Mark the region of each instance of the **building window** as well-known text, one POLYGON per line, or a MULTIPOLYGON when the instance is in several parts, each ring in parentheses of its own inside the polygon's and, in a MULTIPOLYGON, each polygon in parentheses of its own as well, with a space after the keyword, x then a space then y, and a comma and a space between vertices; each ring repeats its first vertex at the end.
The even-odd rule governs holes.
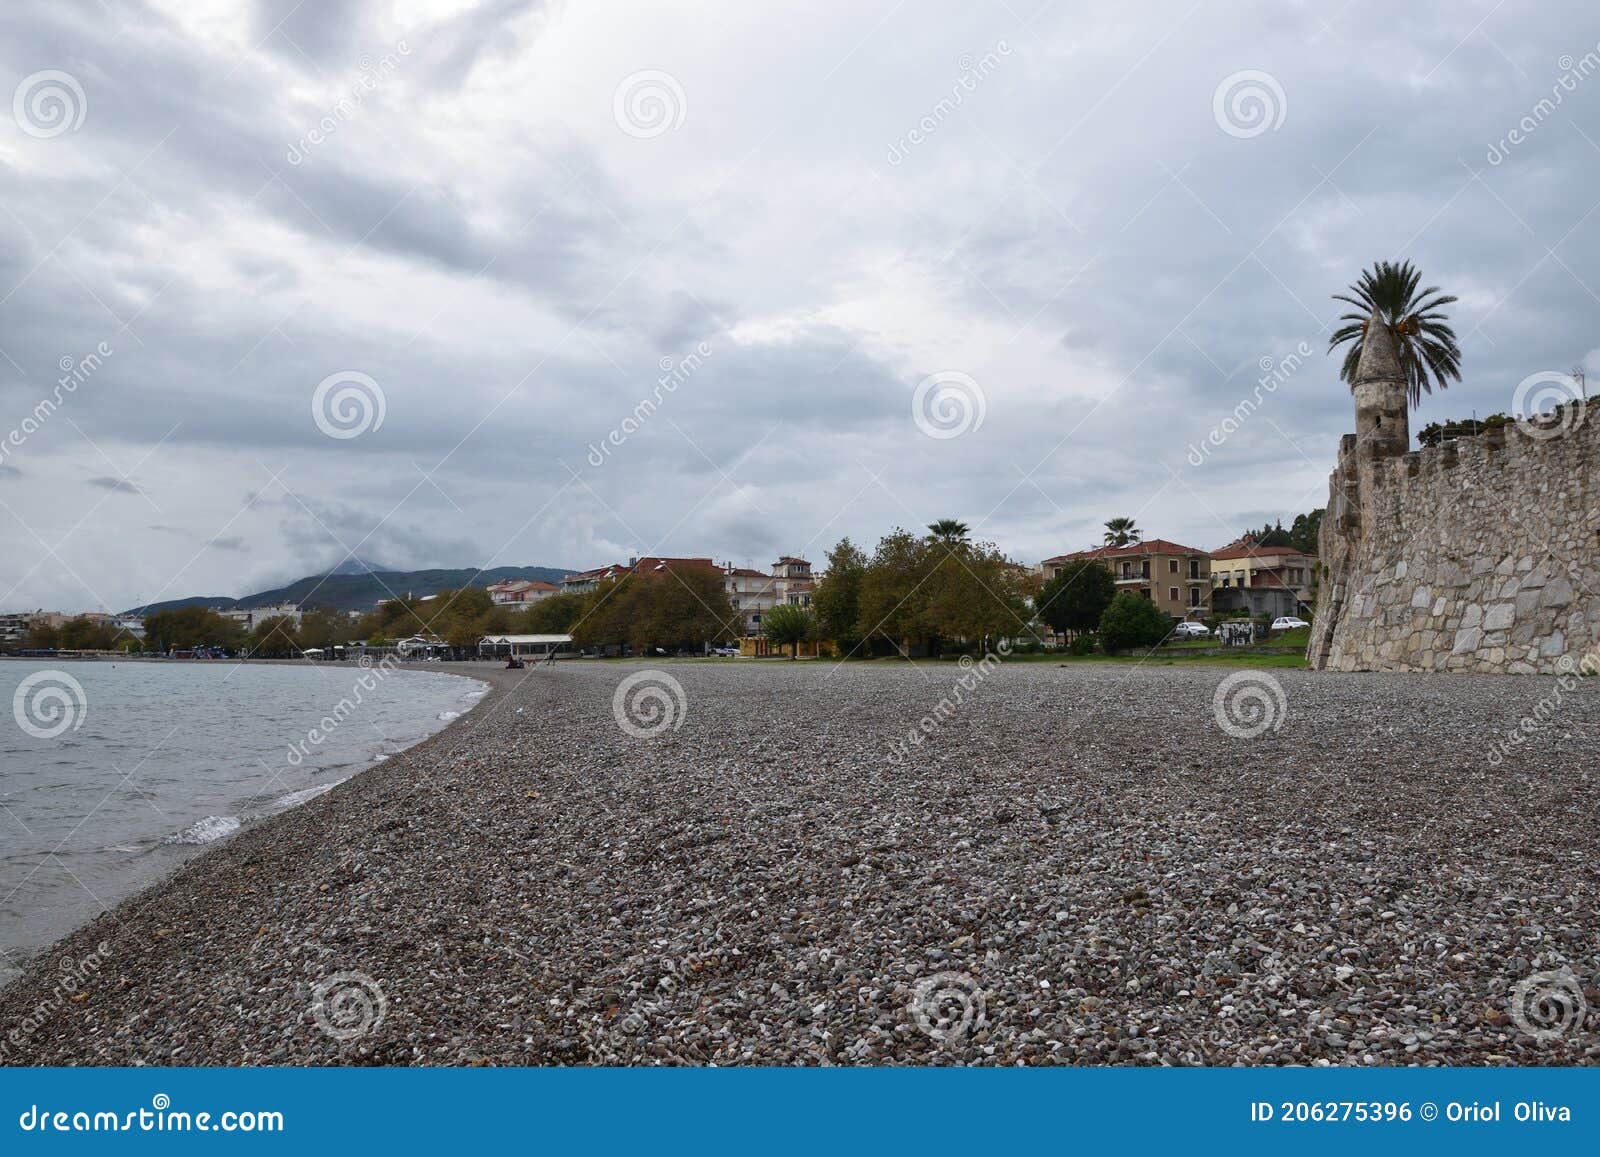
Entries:
POLYGON ((1178 560, 1174 558, 1175 559, 1169 559, 1169 573, 1175 574, 1179 572, 1179 565, 1178 560))
POLYGON ((1201 593, 1199 588, 1191 588, 1189 602, 1191 607, 1198 607, 1201 603, 1201 593))
POLYGON ((1201 577, 1200 570, 1200 564, 1198 560, 1189 560, 1189 577, 1192 579, 1197 579, 1201 577))
POLYGON ((1169 601, 1176 602, 1180 602, 1179 588, 1175 587, 1169 587, 1169 601))

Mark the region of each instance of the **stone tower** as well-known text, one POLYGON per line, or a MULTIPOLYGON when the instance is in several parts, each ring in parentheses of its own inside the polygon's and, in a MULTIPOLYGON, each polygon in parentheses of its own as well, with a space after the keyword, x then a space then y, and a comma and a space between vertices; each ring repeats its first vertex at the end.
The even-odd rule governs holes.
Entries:
POLYGON ((1360 459, 1371 460, 1400 456, 1409 451, 1408 391, 1390 328, 1380 317, 1374 315, 1367 328, 1353 386, 1357 420, 1356 433, 1360 459))

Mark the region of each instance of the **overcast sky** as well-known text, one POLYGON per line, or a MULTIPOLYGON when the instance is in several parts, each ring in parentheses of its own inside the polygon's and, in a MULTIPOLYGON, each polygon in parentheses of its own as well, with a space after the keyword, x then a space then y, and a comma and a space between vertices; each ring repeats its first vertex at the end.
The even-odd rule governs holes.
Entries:
POLYGON ((116 609, 155 598, 246 593, 357 557, 396 567, 531 564, 585 568, 642 553, 712 555, 764 567, 781 552, 820 557, 844 533, 869 546, 888 528, 955 516, 1023 562, 1093 544, 1106 517, 1132 514, 1147 533, 1213 549, 1248 527, 1323 505, 1339 436, 1354 425, 1349 394, 1324 351, 1339 292, 1373 259, 1409 258, 1452 293, 1466 381, 1425 401, 1412 423, 1505 409, 1527 375, 1600 362, 1600 10, 1584 2, 1070 4, 1017 0, 544 4, 515 0, 7 0, 0 12, 0 253, 0 609, 116 609), (1240 401, 1260 393, 1260 408, 1222 430, 1240 401), (1264 365, 1284 380, 1258 392, 1264 365))

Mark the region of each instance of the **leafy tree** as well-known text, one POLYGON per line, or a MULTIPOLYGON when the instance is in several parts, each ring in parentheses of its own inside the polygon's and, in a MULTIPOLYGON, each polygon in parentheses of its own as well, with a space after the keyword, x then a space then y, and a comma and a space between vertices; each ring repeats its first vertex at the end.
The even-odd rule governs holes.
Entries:
POLYGON ((845 537, 828 553, 826 570, 813 595, 813 607, 819 631, 836 642, 842 655, 855 652, 860 639, 859 633, 861 588, 868 563, 866 555, 845 537))
POLYGON ((584 646, 628 643, 636 652, 646 653, 658 647, 696 649, 705 643, 732 638, 731 626, 738 618, 726 591, 721 571, 711 567, 682 567, 663 574, 629 574, 602 584, 589 596, 588 605, 571 630, 575 641, 584 646))
POLYGON ((348 633, 348 624, 344 616, 330 610, 318 610, 303 615, 299 626, 293 635, 301 651, 315 648, 325 650, 344 641, 348 633))
POLYGON ((1117 592, 1114 577, 1108 567, 1096 559, 1078 559, 1061 566, 1060 573, 1045 583, 1036 600, 1038 615, 1058 633, 1072 632, 1081 633, 1094 631, 1117 592))
POLYGON ((291 616, 272 616, 255 623, 249 639, 249 650, 252 656, 264 658, 287 658, 299 656, 301 648, 296 639, 294 621, 291 616))
POLYGON ((86 616, 80 616, 63 622, 57 632, 56 647, 67 650, 112 650, 119 635, 117 629, 105 622, 93 620, 86 616))
POLYGON ((1335 294, 1333 298, 1357 307, 1357 311, 1341 315, 1340 321, 1348 322, 1332 334, 1328 350, 1350 343, 1339 376, 1353 387, 1368 329, 1374 323, 1389 327, 1412 406, 1418 405, 1422 392, 1431 392, 1432 383, 1445 390, 1451 380, 1460 381, 1460 347, 1441 307, 1458 301, 1455 296, 1441 294, 1435 285, 1418 291, 1421 274, 1409 261, 1398 264, 1382 260, 1363 273, 1347 294, 1335 294))
POLYGON ((798 643, 808 637, 813 627, 813 616, 807 608, 793 604, 779 604, 764 613, 762 620, 763 634, 779 646, 788 645, 791 649, 791 661, 797 657, 798 643))
POLYGON ((47 622, 40 621, 30 624, 23 637, 21 646, 26 649, 43 650, 57 649, 60 645, 60 630, 47 622))
POLYGON ((563 634, 570 633, 574 625, 583 614, 587 601, 584 594, 579 592, 560 592, 546 597, 532 604, 525 613, 523 625, 526 633, 539 634, 563 634))
POLYGON ((1108 653, 1114 653, 1125 649, 1151 647, 1161 642, 1173 630, 1173 620, 1150 599, 1131 591, 1124 591, 1116 595, 1102 616, 1098 633, 1102 645, 1108 653))
POLYGON ((246 637, 243 627, 235 621, 204 607, 192 606, 153 614, 145 618, 146 649, 162 652, 178 649, 186 650, 201 647, 215 647, 228 651, 237 651, 244 644, 246 637))
POLYGON ((1321 524, 1325 511, 1322 507, 1309 512, 1296 516, 1289 531, 1290 545, 1295 549, 1305 553, 1316 554, 1321 524))
POLYGON ((951 544, 967 542, 971 528, 965 523, 954 519, 944 518, 928 524, 927 528, 932 538, 951 544))
POLYGON ((1142 540, 1142 532, 1137 528, 1135 519, 1128 517, 1115 517, 1106 521, 1104 540, 1107 545, 1122 546, 1142 540))
POLYGON ((927 583, 931 569, 930 543, 897 527, 880 540, 861 580, 859 591, 859 618, 854 634, 864 640, 883 639, 899 650, 902 640, 921 635, 921 614, 927 603, 927 583))
POLYGON ((1275 547, 1280 548, 1292 546, 1292 539, 1290 533, 1284 530, 1280 520, 1275 524, 1265 524, 1260 530, 1248 532, 1257 547, 1275 547))

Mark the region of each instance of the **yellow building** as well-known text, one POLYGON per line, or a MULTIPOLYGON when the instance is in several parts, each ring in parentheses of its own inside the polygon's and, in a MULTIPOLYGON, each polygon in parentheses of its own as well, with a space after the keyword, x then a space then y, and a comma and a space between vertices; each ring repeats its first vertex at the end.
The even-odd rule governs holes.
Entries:
POLYGON ((1106 546, 1057 556, 1043 561, 1039 569, 1045 579, 1056 577, 1067 563, 1083 559, 1100 561, 1111 570, 1118 591, 1130 590, 1154 601, 1160 609, 1177 619, 1200 618, 1210 613, 1212 585, 1211 559, 1206 552, 1162 539, 1120 546, 1106 546))

